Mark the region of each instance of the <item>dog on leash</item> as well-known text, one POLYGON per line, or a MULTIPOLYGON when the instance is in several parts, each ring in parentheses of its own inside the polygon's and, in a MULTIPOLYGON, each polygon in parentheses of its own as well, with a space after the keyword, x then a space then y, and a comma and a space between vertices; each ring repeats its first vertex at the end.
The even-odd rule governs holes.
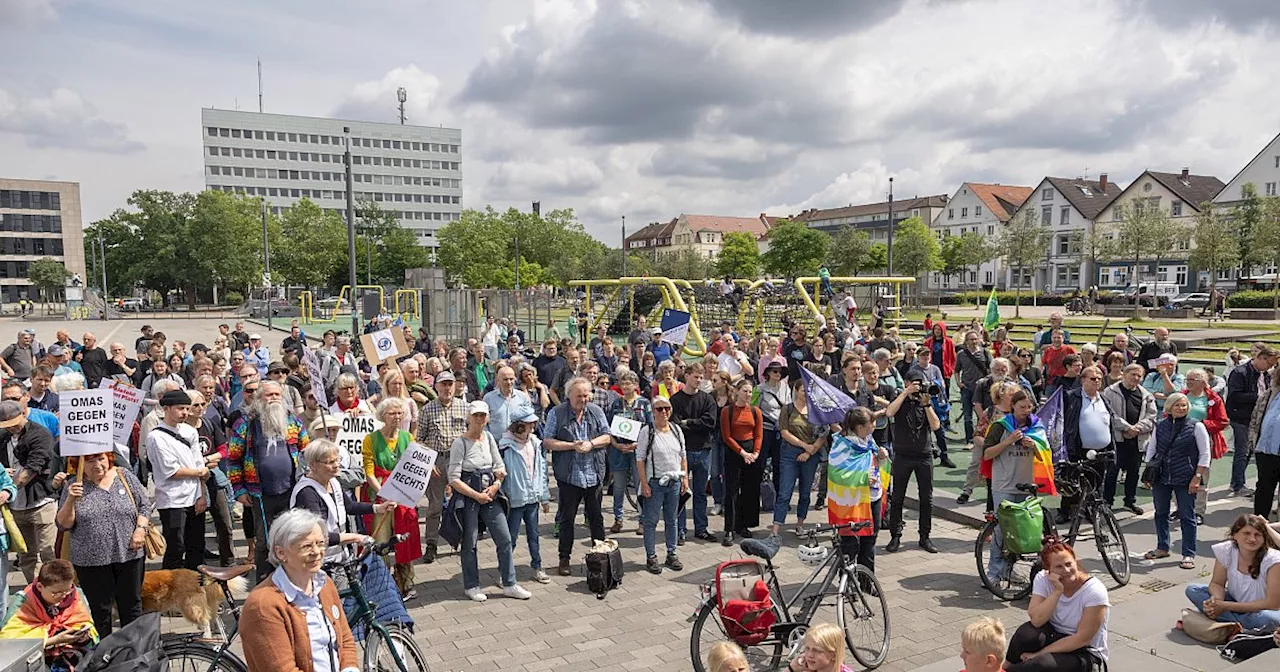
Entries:
MULTIPOLYGON (((215 621, 219 606, 225 598, 222 589, 217 582, 190 569, 154 570, 145 572, 142 590, 142 605, 145 612, 180 613, 185 620, 202 628, 202 636, 207 639, 212 638, 211 624, 215 621)), ((230 580, 228 585, 234 597, 242 600, 248 593, 248 580, 241 575, 230 580)))

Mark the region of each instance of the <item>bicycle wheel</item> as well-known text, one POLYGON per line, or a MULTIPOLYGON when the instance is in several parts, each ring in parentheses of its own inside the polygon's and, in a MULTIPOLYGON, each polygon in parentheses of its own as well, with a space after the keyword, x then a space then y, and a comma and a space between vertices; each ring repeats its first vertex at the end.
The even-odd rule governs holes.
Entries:
POLYGON ((992 577, 987 574, 993 549, 992 543, 997 526, 997 521, 993 519, 984 525, 975 543, 975 557, 978 574, 985 588, 1001 600, 1012 601, 1025 598, 1032 591, 1032 580, 1035 574, 1034 561, 1031 557, 1004 552, 1004 569, 998 576, 992 577))
POLYGON ((1094 508, 1094 524, 1095 542, 1107 570, 1120 586, 1126 585, 1131 577, 1131 564, 1126 540, 1114 514, 1106 507, 1097 504, 1094 508))
POLYGON ((164 671, 173 672, 247 672, 247 666, 239 657, 229 651, 219 651, 210 645, 190 640, 164 640, 162 644, 162 653, 165 663, 164 671))
MULTIPOLYGON (((695 672, 709 672, 708 657, 712 647, 719 642, 732 640, 725 631, 717 615, 717 608, 714 600, 703 605, 696 617, 691 630, 690 647, 691 658, 695 672)), ((772 637, 759 645, 742 647, 750 668, 754 672, 766 672, 777 670, 781 664, 784 650, 784 643, 774 639, 772 637)), ((774 612, 778 622, 784 621, 782 613, 775 604, 774 612)))
POLYGON ((365 640, 364 663, 363 670, 377 672, 429 672, 429 667, 423 654, 414 640, 411 632, 399 625, 387 625, 387 635, 385 639, 376 629, 370 628, 365 640), (404 667, 398 665, 393 650, 404 667))
POLYGON ((867 669, 874 669, 883 663, 887 657, 891 636, 891 627, 887 602, 884 591, 873 573, 862 565, 855 565, 852 573, 846 571, 842 573, 840 594, 837 598, 837 621, 844 634, 846 643, 855 659, 867 669))

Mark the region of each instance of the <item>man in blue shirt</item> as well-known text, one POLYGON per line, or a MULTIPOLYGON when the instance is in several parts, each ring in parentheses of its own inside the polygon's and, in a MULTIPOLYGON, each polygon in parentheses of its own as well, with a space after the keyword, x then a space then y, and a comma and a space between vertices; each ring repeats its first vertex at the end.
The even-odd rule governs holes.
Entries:
POLYGON ((575 377, 566 384, 567 401, 557 406, 548 414, 544 444, 553 454, 553 469, 559 491, 560 522, 559 543, 559 575, 571 575, 570 562, 574 539, 574 523, 580 503, 585 505, 585 515, 593 542, 606 539, 600 492, 605 475, 605 452, 611 441, 608 422, 602 409, 590 401, 594 384, 586 378, 575 377))

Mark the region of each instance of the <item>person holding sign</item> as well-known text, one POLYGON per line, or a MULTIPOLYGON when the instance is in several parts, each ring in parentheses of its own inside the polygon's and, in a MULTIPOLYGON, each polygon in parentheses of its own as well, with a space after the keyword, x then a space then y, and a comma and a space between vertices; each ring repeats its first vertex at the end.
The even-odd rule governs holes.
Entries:
MULTIPOLYGON (((376 418, 384 424, 381 430, 366 435, 362 447, 364 467, 369 499, 374 498, 411 442, 413 436, 400 428, 409 402, 398 397, 384 399, 377 407, 376 418)), ((382 543, 395 534, 409 534, 408 539, 396 545, 392 569, 394 578, 404 600, 416 598, 413 561, 422 556, 422 544, 415 507, 397 506, 393 510, 380 512, 366 522, 367 529, 372 529, 374 539, 382 543)))
POLYGON ((173 390, 164 394, 159 400, 164 419, 146 438, 146 451, 155 479, 155 500, 166 544, 162 567, 166 569, 186 568, 196 571, 204 562, 204 515, 208 499, 203 485, 210 472, 198 448, 199 440, 197 431, 186 422, 191 409, 191 399, 185 391, 173 390))
POLYGON ((483 519, 497 549, 503 596, 527 601, 532 595, 517 583, 512 557, 512 541, 506 515, 511 503, 501 491, 507 472, 496 442, 485 428, 488 422, 489 408, 482 400, 468 403, 468 427, 465 433, 453 442, 449 452, 448 479, 454 493, 449 505, 450 511, 459 508, 462 525, 461 555, 465 596, 474 601, 482 602, 487 599, 480 585, 477 552, 479 536, 479 521, 483 519))
MULTIPOLYGON (((612 435, 608 454, 609 465, 612 473, 612 493, 614 521, 609 532, 615 534, 621 532, 623 525, 622 519, 627 485, 637 481, 634 453, 636 445, 634 439, 612 435)), ((622 392, 621 396, 614 400, 608 415, 615 420, 619 418, 635 421, 642 426, 652 424, 653 416, 649 400, 639 394, 639 380, 637 375, 628 369, 619 371, 617 380, 617 384, 622 392)), ((643 527, 639 526, 636 531, 643 534, 643 527)))
POLYGON ((28 582, 33 580, 41 563, 52 560, 56 529, 54 522, 55 508, 53 474, 56 462, 53 436, 41 425, 28 421, 26 407, 6 398, 0 406, 0 461, 11 473, 18 492, 9 505, 18 528, 27 542, 27 552, 17 554, 16 560, 28 582))

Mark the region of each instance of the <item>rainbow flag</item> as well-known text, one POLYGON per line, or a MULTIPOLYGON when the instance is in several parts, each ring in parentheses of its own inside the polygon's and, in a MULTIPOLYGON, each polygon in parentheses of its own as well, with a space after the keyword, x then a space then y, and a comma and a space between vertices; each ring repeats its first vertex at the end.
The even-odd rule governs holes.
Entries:
MULTIPOLYGON (((885 506, 889 499, 888 495, 891 478, 888 460, 877 460, 879 449, 874 440, 868 437, 867 446, 860 446, 851 438, 838 434, 833 436, 828 465, 828 521, 832 524, 842 524, 873 521, 873 506, 878 503, 872 500, 871 479, 872 469, 878 470, 881 496, 878 502, 883 520, 885 506)), ((854 533, 842 530, 844 535, 869 536, 874 534, 873 528, 866 528, 854 533)))
MULTIPOLYGON (((1043 496, 1058 496, 1054 479, 1054 461, 1045 426, 1041 419, 1034 414, 1029 416, 1029 425, 1020 428, 1016 427, 1014 415, 1010 413, 1003 416, 998 422, 1002 424, 1006 433, 1011 433, 1020 429, 1025 437, 1030 439, 1035 445, 1033 456, 1033 482, 1041 487, 1039 494, 1043 496)), ((982 474, 990 479, 992 461, 984 458, 981 465, 982 474)))

